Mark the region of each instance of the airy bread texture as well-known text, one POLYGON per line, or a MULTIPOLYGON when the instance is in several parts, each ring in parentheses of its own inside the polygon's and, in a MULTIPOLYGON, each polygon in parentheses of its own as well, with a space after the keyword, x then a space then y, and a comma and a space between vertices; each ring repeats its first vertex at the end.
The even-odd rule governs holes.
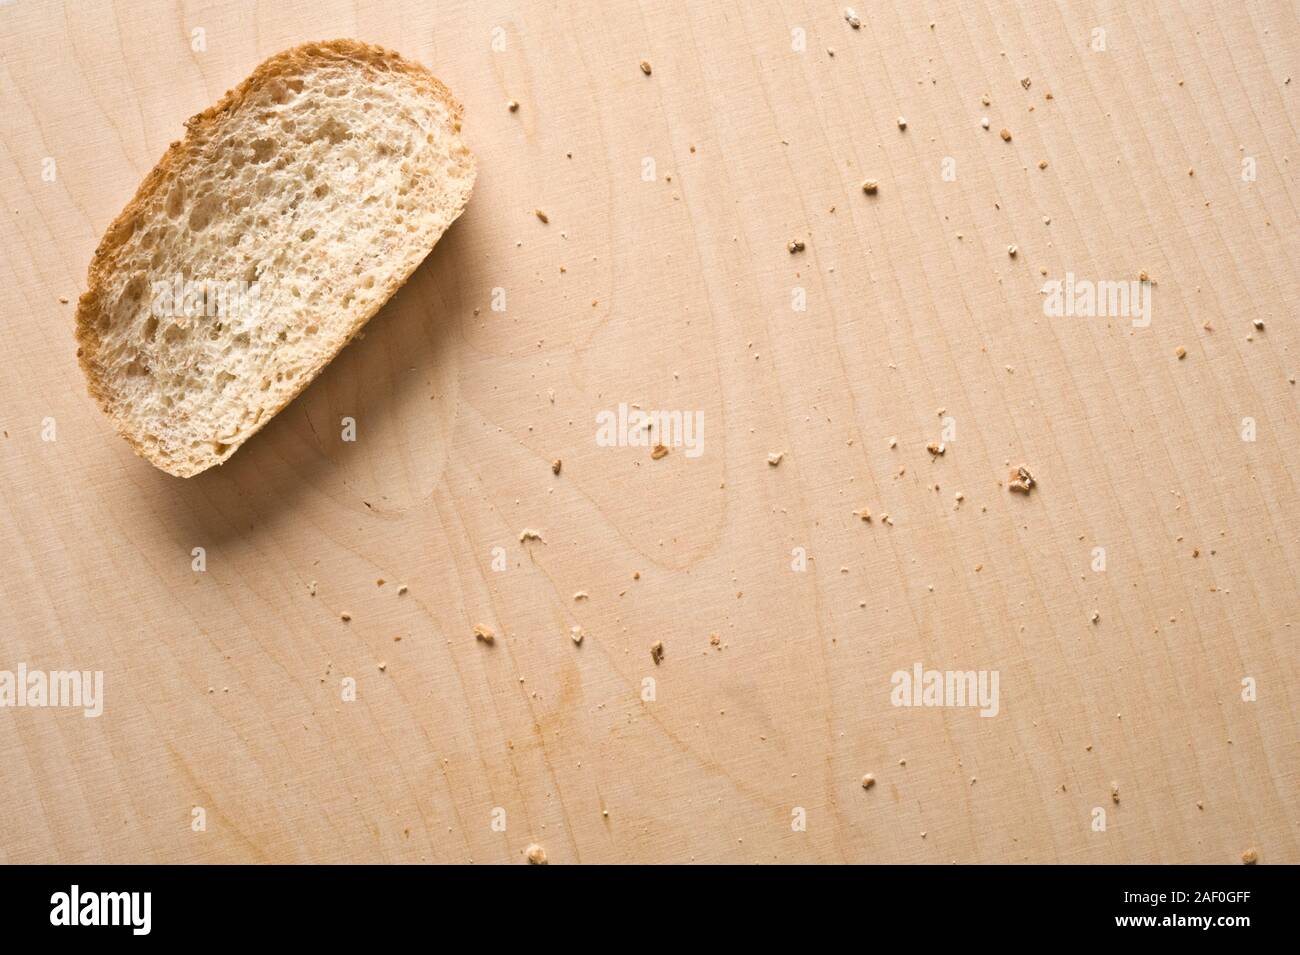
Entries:
POLYGON ((78 355, 92 395, 138 454, 170 474, 187 478, 224 461, 298 394, 415 270, 468 202, 476 174, 472 155, 460 139, 461 107, 428 70, 378 46, 344 40, 303 45, 271 57, 215 105, 189 120, 184 140, 174 142, 106 233, 94 256, 77 311, 78 355))

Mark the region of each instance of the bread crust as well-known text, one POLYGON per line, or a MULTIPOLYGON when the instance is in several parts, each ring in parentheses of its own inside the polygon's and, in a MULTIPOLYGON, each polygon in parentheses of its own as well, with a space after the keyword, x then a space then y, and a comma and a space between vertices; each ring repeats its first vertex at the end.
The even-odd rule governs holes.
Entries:
MULTIPOLYGON (((101 343, 98 327, 104 308, 104 297, 120 251, 132 237, 137 220, 173 172, 195 159, 198 147, 224 120, 268 84, 322 61, 348 62, 381 71, 398 72, 447 108, 455 135, 460 133, 463 110, 448 88, 425 67, 383 47, 351 39, 308 42, 275 54, 259 64, 247 78, 224 94, 219 101, 185 121, 186 135, 172 144, 141 183, 133 197, 105 231, 88 267, 87 291, 79 297, 75 321, 78 360, 87 382, 88 392, 136 454, 170 474, 188 478, 221 463, 301 393, 408 279, 422 258, 403 274, 390 273, 373 308, 361 311, 336 348, 326 353, 298 379, 297 387, 285 394, 238 442, 203 462, 165 458, 139 439, 128 418, 112 411, 111 383, 104 378, 97 357, 101 343)), ((474 156, 465 148, 469 198, 476 172, 474 156)), ((463 202, 448 224, 448 228, 465 208, 463 202)))

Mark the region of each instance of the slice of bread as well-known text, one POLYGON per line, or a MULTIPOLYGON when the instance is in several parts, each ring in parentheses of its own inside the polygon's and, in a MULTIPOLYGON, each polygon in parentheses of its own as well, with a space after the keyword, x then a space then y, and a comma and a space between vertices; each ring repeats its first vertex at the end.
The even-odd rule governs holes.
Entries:
POLYGON ((344 40, 303 45, 271 57, 215 105, 187 121, 185 138, 174 142, 106 233, 93 258, 77 311, 78 355, 92 395, 139 455, 170 474, 187 478, 224 461, 304 388, 414 271, 468 202, 475 177, 474 158, 460 139, 461 107, 428 70, 378 46, 344 40))

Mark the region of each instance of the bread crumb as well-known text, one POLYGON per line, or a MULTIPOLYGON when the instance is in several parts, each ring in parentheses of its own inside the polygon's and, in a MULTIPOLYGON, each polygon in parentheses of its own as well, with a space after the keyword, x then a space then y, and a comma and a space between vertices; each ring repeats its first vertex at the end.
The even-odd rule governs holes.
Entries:
POLYGON ((1038 168, 1041 170, 1046 170, 1048 167, 1048 162, 1045 158, 1038 161, 1038 168))
POLYGON ((1111 786, 1111 797, 1114 804, 1119 804, 1120 800, 1119 790, 1119 786, 1117 782, 1112 781, 1111 786))
POLYGON ((570 628, 570 638, 574 644, 582 644, 585 635, 581 626, 576 625, 570 628))
POLYGON ((539 531, 531 528, 524 528, 519 535, 519 541, 523 543, 534 540, 542 543, 546 543, 542 535, 539 531))
POLYGON ((586 591, 578 590, 573 595, 573 599, 575 602, 589 599, 589 595, 586 591))
POLYGON ((519 108, 519 104, 517 100, 512 99, 507 102, 507 107, 510 112, 516 112, 519 108))
POLYGON ((1003 141, 1009 141, 1012 139, 1012 135, 1009 129, 1004 127, 1000 131, 1000 136, 1003 141))
POLYGON ((907 126, 907 122, 906 118, 900 115, 897 119, 897 125, 900 130, 905 130, 907 126))
POLYGON ((715 632, 710 634, 709 641, 711 646, 720 649, 721 640, 719 635, 715 632))
POLYGON ((871 522, 872 516, 869 508, 865 507, 853 511, 853 515, 864 522, 871 522))
POLYGON ((528 863, 532 865, 544 865, 548 864, 547 855, 543 847, 533 842, 526 848, 525 852, 528 863))
POLYGON ((767 455, 767 462, 769 465, 774 467, 779 466, 784 456, 785 452, 772 452, 767 455))
POLYGON ((69 300, 69 297, 65 295, 60 295, 57 300, 62 304, 68 304, 69 300))
POLYGON ((863 192, 869 195, 873 195, 878 192, 879 184, 877 180, 873 179, 865 179, 862 184, 863 192))
POLYGON ((946 450, 946 445, 943 443, 935 442, 931 442, 926 446, 926 450, 933 456, 941 456, 945 454, 946 450))
POLYGON ((408 587, 404 584, 398 586, 397 593, 399 596, 404 595, 408 592, 408 587))
POLYGON ((340 620, 346 623, 352 620, 352 615, 348 611, 344 611, 340 613, 340 620))
POLYGON ((805 243, 799 239, 793 239, 787 243, 787 249, 790 254, 795 254, 804 250, 805 248, 805 243))
POLYGON ((986 130, 990 128, 990 119, 986 116, 982 117, 980 123, 982 128, 986 130))
POLYGON ((1242 864, 1247 865, 1254 865, 1258 862, 1259 854, 1257 848, 1251 847, 1242 853, 1241 858, 1242 864))
POLYGON ((1031 87, 1031 81, 1030 77, 1025 77, 1021 78, 1020 83, 1022 87, 1027 90, 1031 87))
POLYGON ((860 29, 861 25, 861 21, 854 9, 850 7, 846 7, 843 14, 845 20, 850 26, 854 30, 860 29))
POLYGON ((561 473, 562 465, 562 460, 557 458, 552 461, 551 465, 551 469, 554 475, 558 475, 561 473))
POLYGON ((317 590, 317 582, 313 580, 310 583, 308 588, 309 596, 315 597, 317 590))
POLYGON ((387 661, 382 661, 377 664, 377 669, 381 672, 386 671, 387 667, 387 661))
POLYGON ((1022 465, 1011 471, 1008 486, 1010 491, 1019 493, 1028 494, 1036 484, 1036 480, 1024 465, 1022 465))
POLYGON ((1014 258, 1018 255, 1018 247, 1014 244, 1007 246, 1007 252, 1010 258, 1014 258))
POLYGON ((1094 610, 1091 615, 1090 621, 1094 624, 1098 623, 1100 620, 1100 614, 1098 611, 1094 610))
POLYGON ((640 61, 639 66, 644 75, 650 76, 652 72, 652 66, 648 61, 644 59, 640 61))
POLYGON ((651 452, 651 456, 653 460, 661 459, 669 453, 669 448, 661 443, 655 445, 651 452))
POLYGON ((549 223, 549 217, 544 211, 539 208, 534 210, 534 215, 544 224, 549 223))
POLYGON ((473 629, 476 640, 490 645, 494 643, 495 639, 495 632, 489 627, 482 624, 476 624, 473 629))
POLYGON ((862 778, 861 785, 864 790, 869 790, 875 785, 876 780, 873 774, 867 772, 862 778))
POLYGON ((1185 347, 1180 346, 1175 349, 1176 357, 1180 360, 1185 359, 1187 353, 1185 347))
POLYGON ((897 447, 898 439, 896 436, 891 436, 888 445, 891 450, 897 447))
POLYGON ((1257 318, 1252 321, 1253 327, 1261 331, 1264 327, 1264 320, 1257 318))
POLYGON ((665 651, 663 641, 656 641, 650 646, 650 651, 653 662, 658 666, 663 659, 665 651))

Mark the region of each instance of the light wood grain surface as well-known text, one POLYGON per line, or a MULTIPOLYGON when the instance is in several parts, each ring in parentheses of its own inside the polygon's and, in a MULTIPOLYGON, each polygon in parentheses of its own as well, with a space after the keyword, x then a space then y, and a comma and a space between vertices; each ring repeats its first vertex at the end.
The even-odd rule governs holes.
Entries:
POLYGON ((860 2, 856 31, 837 2, 14 2, 0 8, 0 669, 103 671, 104 709, 0 708, 0 862, 252 862, 257 861, 520 862, 534 842, 555 862, 1208 862, 1300 862, 1298 385, 1300 13, 1289 0, 860 2), (481 174, 469 208, 403 290, 305 393, 221 468, 184 482, 137 460, 84 392, 71 323, 92 248, 183 124, 275 50, 341 35, 383 44, 428 65, 460 98, 481 174), (703 416, 701 454, 601 445, 596 417, 623 404, 703 416), (891 675, 922 667, 999 674, 999 710, 893 706, 891 675), (1146 271, 1151 321, 1044 314, 1047 280, 1133 281, 1146 271), (1039 482, 1028 496, 1008 492, 1008 468, 1024 463, 1039 482), (357 421, 357 441, 341 441, 341 418, 357 421))

